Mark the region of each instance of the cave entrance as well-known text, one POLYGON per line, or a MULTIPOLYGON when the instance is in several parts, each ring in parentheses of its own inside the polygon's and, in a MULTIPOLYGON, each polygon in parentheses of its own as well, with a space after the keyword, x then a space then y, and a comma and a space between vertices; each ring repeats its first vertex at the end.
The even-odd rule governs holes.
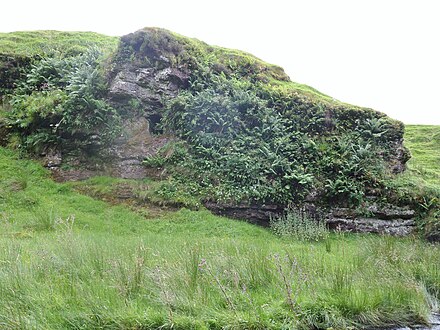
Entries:
POLYGON ((149 125, 149 129, 150 133, 154 135, 163 134, 163 130, 160 124, 162 116, 158 114, 153 114, 148 117, 149 125))

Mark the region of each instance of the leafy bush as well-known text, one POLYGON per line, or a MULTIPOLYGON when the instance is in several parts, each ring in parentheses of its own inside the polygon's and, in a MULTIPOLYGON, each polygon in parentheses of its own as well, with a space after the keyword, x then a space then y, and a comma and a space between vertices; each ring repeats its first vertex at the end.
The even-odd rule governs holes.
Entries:
POLYGON ((284 109, 292 104, 287 103, 280 108, 274 107, 269 95, 261 94, 256 84, 220 73, 207 75, 201 80, 200 76, 195 77, 197 90, 186 90, 168 102, 162 121, 165 131, 177 133, 179 137, 187 141, 189 157, 177 165, 195 171, 174 169, 179 181, 186 176, 187 180, 197 180, 208 197, 216 200, 237 201, 243 200, 280 203, 301 202, 311 192, 317 192, 327 201, 348 205, 358 205, 362 203, 367 189, 380 187, 386 171, 382 154, 386 153, 383 145, 377 141, 386 131, 384 121, 365 118, 356 130, 341 129, 326 130, 326 108, 319 104, 303 113, 303 109, 284 109))
POLYGON ((49 142, 58 142, 68 139, 77 144, 87 144, 87 136, 99 131, 99 137, 105 141, 111 138, 117 128, 118 116, 115 110, 104 99, 107 92, 107 87, 99 66, 101 54, 98 49, 92 48, 87 53, 67 58, 51 57, 42 59, 33 65, 26 78, 17 88, 10 101, 11 109, 7 114, 9 124, 14 130, 22 133, 24 139, 22 145, 34 151, 49 142), (43 133, 47 136, 43 139, 41 138, 43 133), (76 140, 75 135, 80 135, 76 140))
POLYGON ((157 153, 153 155, 146 158, 143 162, 145 166, 152 167, 156 167, 158 168, 163 167, 166 165, 170 165, 182 162, 188 157, 188 153, 186 145, 181 141, 177 142, 173 141, 168 143, 160 149, 159 149, 157 153))

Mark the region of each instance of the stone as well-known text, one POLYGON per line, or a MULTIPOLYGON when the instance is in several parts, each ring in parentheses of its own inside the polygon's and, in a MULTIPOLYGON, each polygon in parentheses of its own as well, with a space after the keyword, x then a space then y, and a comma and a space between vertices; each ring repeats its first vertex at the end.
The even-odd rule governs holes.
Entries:
POLYGON ((399 207, 389 204, 382 206, 378 206, 377 204, 373 204, 367 208, 367 211, 372 213, 376 217, 380 219, 388 220, 395 219, 411 219, 415 217, 415 211, 408 208, 409 207, 402 208, 404 207, 399 207))
POLYGON ((358 233, 367 233, 386 234, 396 236, 405 236, 411 234, 415 229, 415 223, 413 219, 406 220, 402 219, 390 220, 385 220, 374 218, 357 218, 353 219, 341 218, 335 218, 334 217, 326 219, 326 224, 330 229, 358 233))
POLYGON ((395 150, 394 154, 390 156, 389 163, 389 167, 392 172, 392 173, 397 174, 404 172, 406 169, 406 164, 407 162, 411 157, 409 150, 403 145, 403 140, 401 140, 394 143, 395 145, 394 150, 395 150))
POLYGON ((180 89, 188 86, 189 73, 186 69, 169 67, 160 70, 154 67, 136 67, 129 63, 125 63, 120 66, 113 79, 110 83, 109 96, 113 103, 117 106, 132 99, 140 101, 146 110, 152 113, 156 113, 162 106, 162 97, 175 97, 180 89))
POLYGON ((8 142, 9 135, 9 131, 6 124, 0 121, 0 146, 6 146, 8 142))
POLYGON ((261 204, 263 205, 255 204, 249 204, 245 203, 235 204, 212 202, 209 201, 204 203, 205 207, 211 211, 215 214, 228 217, 237 219, 246 220, 251 223, 267 227, 269 224, 272 217, 280 215, 284 211, 284 207, 280 205, 272 204, 261 204))
POLYGON ((73 169, 64 170, 57 167, 53 172, 54 178, 58 181, 74 181, 83 180, 98 175, 107 175, 129 179, 142 179, 148 176, 159 176, 160 174, 146 168, 143 164, 143 160, 147 157, 154 156, 166 144, 173 139, 166 136, 155 136, 150 133, 150 127, 148 119, 144 117, 136 117, 123 122, 122 134, 112 142, 111 146, 101 146, 96 160, 98 163, 89 161, 85 155, 74 157, 72 161, 68 163, 73 169))
POLYGON ((404 236, 413 232, 416 228, 414 219, 415 215, 415 211, 408 208, 397 207, 390 204, 380 205, 374 203, 366 208, 368 216, 362 216, 357 214, 356 210, 348 208, 331 208, 326 217, 326 222, 328 227, 333 230, 338 230, 362 233, 369 233, 386 234, 398 236, 404 236))
POLYGON ((62 156, 61 151, 55 148, 49 148, 51 149, 47 149, 42 153, 39 155, 42 157, 43 163, 44 166, 50 169, 58 168, 61 165, 62 161, 62 156))
POLYGON ((440 330, 440 314, 434 313, 429 317, 428 324, 428 326, 419 325, 415 325, 407 327, 399 327, 388 329, 391 330, 440 330))

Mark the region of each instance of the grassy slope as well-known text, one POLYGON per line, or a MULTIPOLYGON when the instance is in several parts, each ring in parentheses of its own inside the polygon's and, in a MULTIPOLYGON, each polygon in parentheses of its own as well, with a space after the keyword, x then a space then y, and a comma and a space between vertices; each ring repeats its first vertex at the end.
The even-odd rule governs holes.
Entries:
POLYGON ((405 129, 405 144, 410 150, 412 157, 408 163, 408 170, 396 177, 394 182, 404 201, 409 196, 413 196, 412 204, 416 203, 423 208, 430 209, 430 213, 426 219, 440 231, 439 223, 440 211, 440 142, 439 138, 440 134, 440 126, 416 125, 407 125, 405 129))
POLYGON ((407 146, 411 151, 412 157, 408 165, 411 172, 423 178, 428 184, 440 186, 440 126, 407 125, 406 127, 405 142, 407 146))
POLYGON ((239 328, 280 328, 294 324, 322 328, 332 327, 340 329, 357 324, 381 325, 424 321, 440 291, 440 248, 414 239, 398 239, 387 237, 333 235, 327 242, 311 243, 294 242, 276 237, 268 231, 251 225, 214 216, 205 211, 194 212, 186 210, 166 214, 159 220, 147 220, 123 207, 110 207, 104 203, 73 192, 69 185, 56 184, 48 178, 48 173, 35 163, 18 159, 15 153, 0 148, 0 314, 0 327, 5 329, 22 328, 29 329, 104 328, 156 328, 163 325, 167 328, 217 328, 228 326, 239 328))
POLYGON ((95 46, 108 51, 114 51, 119 41, 119 37, 111 37, 92 32, 71 32, 49 31, 19 31, 21 32, 4 33, 0 33, 0 54, 16 55, 23 56, 29 56, 40 55, 50 53, 50 54, 58 52, 64 55, 80 53, 90 47, 95 46))

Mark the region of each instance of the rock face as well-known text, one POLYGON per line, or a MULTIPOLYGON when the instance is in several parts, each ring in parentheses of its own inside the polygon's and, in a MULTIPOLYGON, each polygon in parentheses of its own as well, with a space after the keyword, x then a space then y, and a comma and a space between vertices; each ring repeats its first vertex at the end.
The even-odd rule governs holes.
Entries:
MULTIPOLYGON (((334 208, 327 212, 320 209, 309 203, 305 205, 305 210, 313 216, 312 218, 323 218, 328 228, 332 230, 338 230, 348 232, 386 234, 397 236, 403 236, 411 234, 415 229, 415 212, 407 208, 401 208, 390 205, 386 205, 380 206, 375 204, 367 208, 367 215, 358 215, 355 210, 347 208, 334 208)), ((279 215, 284 212, 284 206, 272 204, 271 205, 241 204, 237 205, 208 202, 204 205, 214 213, 220 215, 238 219, 244 219, 256 224, 264 226, 268 226, 271 218, 279 215)))
POLYGON ((241 219, 246 220, 252 223, 267 227, 271 218, 281 214, 284 210, 284 206, 273 204, 266 205, 248 204, 243 203, 238 205, 230 204, 225 204, 210 202, 206 202, 205 205, 209 210, 218 215, 237 219, 241 219))
POLYGON ((331 210, 326 217, 327 226, 331 229, 353 232, 367 233, 388 234, 398 236, 404 236, 413 232, 415 228, 415 223, 414 219, 415 215, 414 211, 406 208, 402 208, 391 205, 385 205, 379 206, 375 204, 368 207, 366 212, 369 216, 360 216, 355 214, 353 210, 344 208, 336 208, 331 210))
POLYGON ((189 72, 187 65, 175 63, 175 57, 184 50, 182 47, 171 34, 170 32, 158 29, 148 29, 148 38, 146 32, 142 30, 136 32, 125 36, 121 38, 121 43, 118 55, 115 60, 115 67, 111 75, 109 95, 110 99, 114 102, 117 108, 120 108, 131 101, 128 107, 132 107, 133 101, 139 105, 140 110, 144 113, 160 112, 160 108, 163 106, 162 99, 165 98, 175 97, 180 89, 188 87, 189 72))
POLYGON ((392 173, 396 174, 404 172, 406 169, 406 164, 411 157, 409 150, 403 145, 403 140, 399 140, 399 141, 394 142, 394 153, 390 155, 389 160, 388 158, 389 167, 392 173))
MULTIPOLYGON (((115 140, 112 146, 104 150, 106 166, 97 170, 117 177, 139 179, 151 174, 142 164, 142 160, 154 154, 171 139, 163 135, 151 135, 156 130, 154 124, 160 121, 165 99, 174 98, 181 89, 189 88, 190 68, 198 67, 184 54, 189 46, 188 42, 167 31, 158 29, 144 29, 123 37, 110 75, 108 96, 115 108, 126 109, 127 117, 122 135, 115 140)), ((308 212, 325 219, 329 228, 355 232, 385 233, 395 235, 406 235, 414 229, 414 212, 410 210, 394 208, 390 206, 380 207, 373 205, 367 210, 368 216, 354 214, 348 209, 333 209, 327 213, 314 207, 317 201, 306 200, 308 212)), ((268 226, 271 218, 284 212, 284 205, 268 204, 224 204, 217 202, 206 202, 205 206, 214 213, 232 218, 243 219, 259 225, 268 226)), ((405 164, 409 158, 408 150, 403 147, 401 136, 397 135, 389 139, 394 151, 384 155, 392 172, 397 173, 405 171, 405 164)), ((77 178, 90 175, 97 168, 89 168, 81 173, 75 173, 77 178)), ((341 116, 359 116, 361 112, 355 111, 351 113, 333 110, 341 116)), ((225 63, 215 63, 212 68, 215 72, 219 66, 224 67, 225 63)), ((400 127, 396 127, 396 132, 400 132, 400 127)), ((68 173, 63 174, 68 178, 68 173)))
POLYGON ((145 118, 141 117, 127 121, 124 126, 122 135, 115 140, 112 146, 106 150, 106 157, 109 161, 110 167, 108 171, 112 176, 131 179, 141 179, 151 174, 146 167, 142 165, 143 160, 147 157, 155 155, 159 149, 171 140, 168 136, 152 136, 150 133, 149 122, 145 118))
POLYGON ((0 120, 0 146, 4 146, 7 145, 9 132, 8 131, 5 124, 3 124, 0 120))
POLYGON ((416 325, 408 327, 404 327, 392 328, 389 330, 440 330, 440 314, 436 313, 433 313, 429 319, 429 325, 427 326, 420 325, 416 325))
POLYGON ((338 230, 346 232, 367 233, 387 234, 395 236, 406 236, 413 232, 415 228, 415 223, 413 219, 405 220, 401 219, 385 220, 374 218, 365 218, 359 217, 353 219, 329 217, 326 221, 328 227, 333 230, 338 230))
POLYGON ((155 176, 159 174, 154 171, 146 168, 142 163, 146 157, 155 155, 159 149, 172 139, 166 136, 152 136, 150 133, 149 122, 144 116, 125 121, 120 137, 114 140, 112 145, 101 149, 96 162, 93 162, 85 156, 75 157, 71 161, 67 160, 67 164, 71 165, 72 169, 64 169, 59 166, 62 162, 60 153, 48 153, 45 158, 46 166, 53 170, 53 175, 57 181, 72 181, 83 180, 98 175, 107 175, 129 179, 140 179, 150 176, 155 176), (53 159, 57 161, 55 166, 53 159))
MULTIPOLYGON (((71 157, 55 150, 48 151, 45 156, 46 166, 52 169, 55 177, 59 180, 80 180, 96 175, 107 175, 131 179, 141 179, 147 176, 159 176, 157 169, 146 168, 143 164, 144 159, 153 156, 174 137, 164 135, 156 124, 160 122, 166 101, 176 97, 180 90, 190 88, 190 74, 205 70, 228 75, 239 72, 236 78, 246 79, 250 82, 265 82, 262 76, 286 82, 290 80, 282 71, 265 64, 258 60, 223 50, 217 50, 199 42, 193 43, 168 31, 157 29, 144 29, 122 37, 118 52, 113 61, 111 71, 108 76, 109 88, 107 98, 123 119, 122 132, 109 146, 91 146, 91 153, 71 157), (224 52, 211 62, 211 56, 196 58, 202 54, 196 50, 200 47, 206 52, 224 52), (72 165, 70 170, 62 169, 62 164, 72 165), (202 61, 210 63, 207 67, 198 66, 202 61)), ((397 235, 406 235, 413 231, 415 214, 412 210, 388 206, 370 206, 362 216, 349 209, 333 208, 328 211, 318 209, 320 196, 312 196, 304 201, 307 212, 325 219, 329 228, 355 232, 367 232, 397 235)), ((346 108, 342 105, 327 104, 323 127, 314 128, 317 134, 331 134, 338 129, 337 125, 344 125, 341 130, 359 130, 357 124, 369 118, 366 122, 372 125, 380 123, 384 116, 369 109, 346 108)), ((205 206, 214 213, 234 218, 244 219, 256 224, 267 226, 271 218, 284 212, 285 205, 267 204, 223 204, 219 202, 206 202, 205 206)), ((387 128, 380 133, 381 143, 390 145, 390 150, 379 155, 387 162, 392 173, 399 173, 405 170, 405 164, 410 157, 408 151, 402 144, 403 125, 398 122, 389 121, 387 128)), ((300 103, 299 111, 305 116, 310 115, 310 120, 317 121, 309 112, 317 107, 313 98, 293 93, 287 96, 286 102, 293 97, 295 106, 300 103)), ((375 134, 374 128, 364 126, 366 134, 375 134)))
POLYGON ((144 109, 156 110, 162 106, 161 99, 164 97, 172 97, 177 95, 179 88, 185 87, 188 83, 188 73, 175 68, 168 67, 161 70, 150 67, 137 67, 129 63, 124 63, 119 69, 111 83, 109 93, 110 98, 114 102, 122 102, 135 99, 141 103, 144 109))

